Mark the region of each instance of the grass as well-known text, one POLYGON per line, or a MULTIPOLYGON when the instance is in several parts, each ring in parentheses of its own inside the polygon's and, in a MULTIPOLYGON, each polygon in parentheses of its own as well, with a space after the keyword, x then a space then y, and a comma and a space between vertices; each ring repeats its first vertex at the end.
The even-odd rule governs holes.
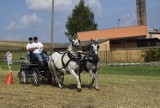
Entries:
MULTIPOLYGON (((5 82, 8 71, 7 62, 0 62, 0 108, 28 108, 32 107, 37 108, 104 108, 108 107, 113 108, 115 107, 120 108, 136 107, 160 108, 160 67, 104 67, 100 67, 99 73, 99 77, 100 91, 96 91, 93 87, 91 90, 88 86, 91 80, 90 74, 82 73, 81 77, 82 83, 82 92, 80 93, 76 91, 76 79, 69 75, 65 76, 64 84, 64 89, 60 89, 52 85, 43 85, 35 87, 30 84, 23 85, 19 83, 17 75, 20 69, 20 61, 14 61, 19 59, 21 56, 26 56, 26 52, 24 48, 26 44, 25 42, 20 43, 16 42, 0 42, 0 59, 6 59, 5 54, 8 49, 13 49, 12 53, 13 55, 13 63, 12 67, 13 71, 13 79, 14 85, 6 85, 5 82), (23 49, 25 51, 20 51, 23 49)), ((50 48, 50 44, 44 44, 49 48, 50 48)))
POLYGON ((160 77, 160 67, 156 66, 145 66, 147 67, 143 66, 132 66, 130 67, 105 67, 101 69, 103 70, 102 73, 105 74, 110 74, 121 75, 125 75, 140 76, 155 76, 160 77))
MULTIPOLYGON (((13 62, 12 69, 12 70, 16 70, 16 71, 20 70, 20 62, 13 62)), ((7 70, 8 68, 7 61, 3 62, 0 62, 0 68, 4 70, 7 70)))
POLYGON ((65 76, 64 85, 65 83, 64 89, 60 89, 51 85, 43 85, 35 87, 30 84, 22 85, 24 84, 19 84, 17 76, 18 69, 13 71, 13 77, 14 85, 7 85, 4 83, 7 75, 7 70, 0 70, 0 107, 3 108, 5 107, 10 108, 16 108, 18 107, 23 108, 27 107, 44 108, 93 108, 120 107, 124 108, 133 107, 146 107, 150 108, 155 107, 160 107, 160 78, 159 67, 104 67, 100 68, 99 77, 100 91, 96 91, 95 89, 89 89, 88 84, 92 78, 87 74, 83 72, 81 76, 82 84, 82 92, 76 92, 76 81, 72 76, 68 75, 65 76))

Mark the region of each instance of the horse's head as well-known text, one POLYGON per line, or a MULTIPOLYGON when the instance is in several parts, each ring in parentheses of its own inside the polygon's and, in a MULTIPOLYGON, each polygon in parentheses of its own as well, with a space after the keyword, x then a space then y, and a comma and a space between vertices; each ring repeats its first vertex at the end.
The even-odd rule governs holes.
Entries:
POLYGON ((75 36, 70 37, 72 36, 69 37, 70 42, 74 48, 78 49, 80 46, 80 40, 77 39, 77 35, 73 35, 75 36))
POLYGON ((97 41, 96 39, 96 41, 91 39, 90 48, 90 52, 94 54, 98 55, 99 45, 97 41))
POLYGON ((80 46, 80 40, 79 40, 75 38, 71 40, 72 46, 76 48, 77 50, 80 46))

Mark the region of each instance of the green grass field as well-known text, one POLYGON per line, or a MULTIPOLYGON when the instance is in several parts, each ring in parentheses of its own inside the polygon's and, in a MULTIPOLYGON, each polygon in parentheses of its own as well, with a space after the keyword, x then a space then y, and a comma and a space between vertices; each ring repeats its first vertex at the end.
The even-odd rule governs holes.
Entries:
MULTIPOLYGON (((13 77, 14 85, 6 85, 5 82, 8 71, 4 69, 0 70, 0 108, 26 108, 30 107, 39 108, 109 108, 138 108, 160 108, 160 67, 101 67, 99 71, 99 77, 100 91, 96 91, 95 89, 89 89, 88 84, 91 79, 89 75, 84 72, 81 76, 82 84, 82 92, 76 92, 76 82, 74 78, 70 75, 66 75, 64 82, 65 85, 63 89, 50 85, 43 85, 35 87, 30 84, 22 85, 24 84, 19 84, 17 76, 18 70, 18 64, 17 67, 13 72, 13 77)), ((5 68, 5 64, 4 65, 5 68)))
MULTIPOLYGON (((64 88, 62 89, 52 85, 42 85, 35 87, 30 84, 23 85, 19 83, 17 75, 20 69, 20 57, 26 57, 26 53, 25 48, 26 42, 0 42, 0 60, 6 60, 5 54, 8 49, 12 49, 13 59, 13 63, 12 67, 13 71, 13 79, 14 85, 6 85, 5 82, 7 74, 9 73, 6 61, 0 62, 0 108, 159 108, 160 106, 160 67, 156 66, 152 67, 151 66, 123 67, 112 67, 108 66, 100 67, 99 72, 99 79, 100 91, 95 90, 94 88, 90 89, 88 86, 92 78, 85 72, 81 74, 82 86, 82 92, 76 92, 76 80, 70 75, 66 75, 64 81, 64 88)), ((50 48, 50 44, 45 43, 46 48, 50 48)))
MULTIPOLYGON (((42 85, 35 87, 30 84, 20 84, 18 80, 17 74, 20 69, 20 57, 25 57, 26 53, 25 48, 26 42, 14 42, 0 41, 0 59, 1 61, 6 59, 5 54, 8 49, 12 49, 13 59, 13 63, 12 67, 13 71, 13 79, 14 85, 6 85, 5 82, 7 74, 9 73, 6 61, 0 62, 0 108, 159 108, 160 106, 160 67, 146 67, 142 66, 132 67, 110 67, 106 66, 104 67, 100 67, 99 72, 99 79, 100 91, 95 90, 94 88, 90 89, 88 85, 92 78, 85 72, 81 74, 82 86, 82 92, 76 92, 76 80, 70 75, 66 75, 64 81, 64 87, 65 88, 61 89, 52 85, 42 85)), ((46 43, 46 49, 50 49, 51 45, 46 43)))

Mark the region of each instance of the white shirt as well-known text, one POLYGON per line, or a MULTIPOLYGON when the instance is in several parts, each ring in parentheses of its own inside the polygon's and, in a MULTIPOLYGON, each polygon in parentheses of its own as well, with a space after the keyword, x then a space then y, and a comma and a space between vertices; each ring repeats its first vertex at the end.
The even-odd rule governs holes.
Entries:
POLYGON ((39 50, 41 54, 43 50, 43 44, 40 42, 38 42, 39 50))
POLYGON ((26 48, 28 51, 31 47, 31 44, 29 42, 26 46, 26 48))
POLYGON ((31 43, 28 43, 26 46, 26 48, 28 52, 29 55, 29 48, 30 50, 32 46, 31 43))
POLYGON ((9 52, 6 53, 7 59, 7 61, 11 61, 12 59, 12 54, 9 52))
POLYGON ((40 42, 36 43, 32 43, 31 45, 31 48, 36 48, 34 47, 38 48, 34 50, 33 53, 41 53, 43 50, 43 44, 40 42))

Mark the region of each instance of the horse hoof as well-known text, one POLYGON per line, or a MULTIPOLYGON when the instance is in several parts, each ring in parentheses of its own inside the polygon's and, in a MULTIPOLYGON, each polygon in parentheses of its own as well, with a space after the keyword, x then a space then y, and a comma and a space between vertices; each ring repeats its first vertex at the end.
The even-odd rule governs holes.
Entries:
POLYGON ((60 89, 63 89, 63 87, 60 87, 60 89))
POLYGON ((100 89, 98 88, 95 89, 98 91, 100 91, 100 89))
POLYGON ((80 90, 78 87, 77 92, 81 92, 81 88, 80 90))
POLYGON ((87 87, 90 89, 94 88, 90 85, 87 87))
POLYGON ((61 86, 58 87, 61 89, 63 89, 63 87, 61 86))

